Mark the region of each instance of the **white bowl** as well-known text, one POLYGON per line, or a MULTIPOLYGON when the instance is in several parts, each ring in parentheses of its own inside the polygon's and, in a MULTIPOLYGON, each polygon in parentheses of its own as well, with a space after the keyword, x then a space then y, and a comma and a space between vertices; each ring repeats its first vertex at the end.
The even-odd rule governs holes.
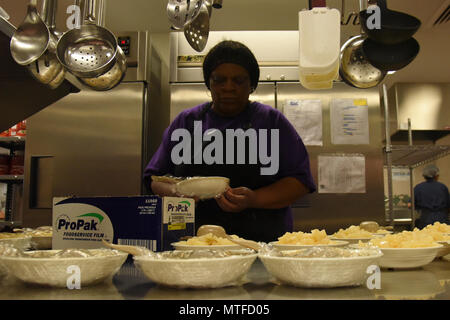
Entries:
POLYGON ((236 244, 222 245, 191 245, 179 243, 175 242, 170 244, 177 250, 238 250, 243 248, 243 247, 236 244))
POLYGON ((345 241, 336 240, 332 240, 333 243, 327 244, 304 245, 300 244, 280 244, 277 242, 273 242, 269 243, 274 247, 280 250, 295 250, 314 247, 341 247, 345 246, 349 244, 349 242, 345 241))
POLYGON ((175 186, 178 193, 184 196, 191 197, 197 197, 200 199, 206 199, 213 198, 225 192, 225 191, 229 186, 229 179, 224 177, 191 177, 193 178, 188 178, 177 183, 175 186))
MULTIPOLYGON (((0 256, 0 261, 6 269, 9 274, 24 282, 29 283, 55 287, 67 287, 67 281, 72 273, 68 273, 68 266, 78 266, 80 270, 80 283, 81 287, 88 286, 99 283, 112 276, 117 272, 125 261, 128 255, 127 253, 114 251, 115 254, 83 257, 49 258, 0 256)), ((27 256, 38 252, 48 254, 56 253, 62 250, 39 250, 35 251, 24 252, 27 256)), ((102 252, 106 252, 107 249, 88 249, 91 253, 102 252)))
POLYGON ((31 248, 31 237, 29 236, 22 236, 24 237, 10 238, 0 239, 0 246, 5 245, 12 246, 18 249, 25 250, 31 248))
POLYGON ((150 256, 134 256, 133 258, 136 265, 150 280, 158 284, 169 286, 184 288, 214 288, 237 285, 247 273, 257 257, 257 253, 245 255, 235 255, 226 257, 208 258, 190 258, 182 259, 174 258, 160 259, 150 256))
POLYGON ((336 240, 345 241, 349 243, 350 244, 355 244, 359 243, 359 241, 363 242, 367 242, 373 239, 373 237, 367 238, 342 238, 330 237, 331 240, 336 240))
POLYGON ((419 248, 379 248, 383 252, 383 256, 380 261, 380 267, 385 268, 416 268, 424 266, 428 264, 434 260, 438 252, 443 246, 439 244, 439 246, 419 248))
POLYGON ((439 249, 436 255, 436 258, 439 258, 447 255, 450 254, 450 240, 446 240, 448 241, 436 241, 440 244, 444 246, 443 247, 439 249))
POLYGON ((32 236, 31 239, 31 247, 35 250, 47 250, 52 249, 52 236, 32 236))
POLYGON ((368 276, 367 269, 370 265, 377 265, 382 254, 368 256, 335 258, 311 258, 289 257, 281 257, 265 255, 258 255, 262 261, 268 272, 282 283, 295 286, 311 288, 309 287, 325 288, 362 285, 366 280, 368 276))

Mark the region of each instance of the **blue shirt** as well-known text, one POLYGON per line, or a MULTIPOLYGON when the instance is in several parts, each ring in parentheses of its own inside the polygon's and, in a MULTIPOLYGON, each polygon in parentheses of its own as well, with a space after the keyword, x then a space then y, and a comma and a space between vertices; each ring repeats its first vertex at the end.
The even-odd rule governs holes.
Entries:
POLYGON ((450 202, 449 191, 447 187, 443 184, 437 181, 433 180, 427 180, 415 186, 414 193, 415 207, 419 209, 425 209, 433 211, 447 211, 450 207, 450 202))

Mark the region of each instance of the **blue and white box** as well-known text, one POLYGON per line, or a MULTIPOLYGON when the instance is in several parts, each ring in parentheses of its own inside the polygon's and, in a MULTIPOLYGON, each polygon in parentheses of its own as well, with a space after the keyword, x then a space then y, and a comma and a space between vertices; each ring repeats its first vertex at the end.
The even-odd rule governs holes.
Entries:
POLYGON ((171 243, 176 242, 182 237, 195 236, 195 200, 188 198, 149 196, 131 196, 129 197, 54 197, 53 202, 53 234, 52 245, 53 249, 80 248, 80 249, 103 248, 102 239, 117 244, 144 246, 155 252, 173 250, 171 243))

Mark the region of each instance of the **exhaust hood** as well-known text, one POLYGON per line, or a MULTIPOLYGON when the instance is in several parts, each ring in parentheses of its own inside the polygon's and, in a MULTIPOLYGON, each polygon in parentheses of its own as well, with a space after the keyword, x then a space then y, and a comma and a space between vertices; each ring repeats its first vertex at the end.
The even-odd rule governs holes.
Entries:
POLYGON ((388 91, 389 117, 391 137, 391 141, 408 141, 409 135, 408 129, 409 127, 408 120, 410 123, 413 143, 416 141, 429 141, 434 142, 450 133, 450 83, 395 83, 388 91))
POLYGON ((51 89, 35 80, 25 67, 18 65, 12 58, 10 52, 10 40, 16 29, 13 25, 6 20, 0 17, 0 133, 41 110, 71 93, 79 92, 81 90, 71 81, 65 80, 57 89, 51 89))

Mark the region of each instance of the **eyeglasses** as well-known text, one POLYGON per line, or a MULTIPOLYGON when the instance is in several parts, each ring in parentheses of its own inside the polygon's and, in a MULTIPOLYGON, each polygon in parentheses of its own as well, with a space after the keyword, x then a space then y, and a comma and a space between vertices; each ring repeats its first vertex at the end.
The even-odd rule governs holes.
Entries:
MULTIPOLYGON (((217 86, 221 86, 225 85, 229 78, 228 77, 220 76, 216 76, 214 75, 210 77, 211 84, 217 86)), ((231 82, 237 86, 242 86, 247 83, 248 83, 249 79, 249 77, 247 76, 237 76, 231 78, 231 82)))

